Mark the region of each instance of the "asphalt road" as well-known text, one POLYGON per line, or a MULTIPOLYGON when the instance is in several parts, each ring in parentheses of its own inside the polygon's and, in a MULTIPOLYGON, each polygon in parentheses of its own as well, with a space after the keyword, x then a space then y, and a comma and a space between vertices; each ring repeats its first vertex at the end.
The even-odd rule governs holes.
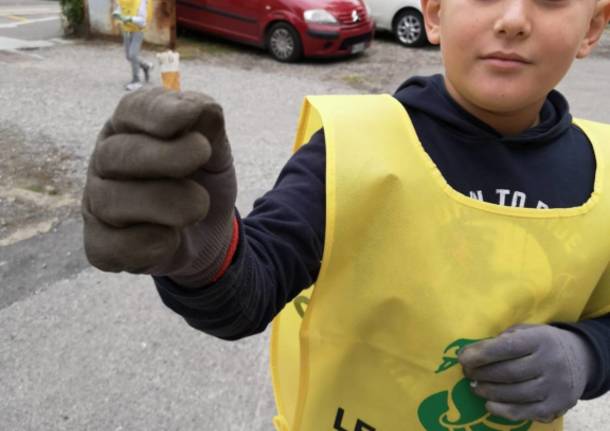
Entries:
POLYGON ((26 0, 21 2, 16 2, 12 0, 0 0, 0 50, 7 42, 2 39, 9 39, 27 41, 43 41, 56 38, 61 38, 63 35, 61 24, 59 1, 26 0))
MULTIPOLYGON (((122 86, 130 74, 119 43, 78 42, 36 50, 35 56, 0 52, 0 341, 0 430, 270 430, 274 409, 268 370, 268 333, 230 344, 194 331, 161 305, 149 277, 104 274, 88 267, 83 257, 78 203, 87 161, 98 131, 123 93, 122 86)), ((223 104, 236 161, 240 191, 237 207, 246 214, 255 198, 270 187, 289 153, 302 96, 312 94, 392 91, 403 79, 414 73, 429 73, 440 70, 438 50, 407 51, 386 40, 365 56, 348 62, 310 62, 300 65, 278 65, 257 51, 206 41, 206 47, 184 46, 186 59, 182 66, 183 88, 208 92, 223 104)), ((600 56, 579 62, 562 85, 576 115, 610 122, 610 56, 600 56)), ((607 418, 610 400, 606 398, 578 405, 566 418, 566 431, 610 431, 607 418)))

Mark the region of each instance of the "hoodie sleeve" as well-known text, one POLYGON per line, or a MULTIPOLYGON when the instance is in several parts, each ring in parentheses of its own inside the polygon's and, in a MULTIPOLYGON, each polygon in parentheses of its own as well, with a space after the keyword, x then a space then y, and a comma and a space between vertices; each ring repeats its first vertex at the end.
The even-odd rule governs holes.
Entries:
POLYGON ((144 29, 145 28, 148 17, 147 16, 148 11, 147 6, 147 2, 153 0, 141 0, 137 15, 136 15, 132 17, 132 22, 138 26, 142 29, 144 29))
POLYGON ((231 266, 216 283, 196 289, 183 288, 166 277, 154 277, 162 301, 171 309, 184 317, 188 324, 197 329, 220 338, 231 340, 262 332, 284 305, 313 283, 319 272, 323 251, 325 219, 325 144, 323 132, 320 131, 290 159, 281 172, 273 188, 262 197, 256 200, 253 209, 248 216, 239 221, 239 242, 231 266))

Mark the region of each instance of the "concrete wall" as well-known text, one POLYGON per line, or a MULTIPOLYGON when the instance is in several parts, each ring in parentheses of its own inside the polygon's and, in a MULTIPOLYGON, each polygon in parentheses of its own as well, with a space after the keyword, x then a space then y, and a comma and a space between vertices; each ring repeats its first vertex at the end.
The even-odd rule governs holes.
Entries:
MULTIPOLYGON (((153 17, 149 20, 145 33, 145 41, 154 44, 173 47, 175 40, 175 0, 150 0, 152 4, 153 17)), ((112 0, 87 0, 86 4, 89 30, 92 35, 101 35, 116 36, 120 35, 120 27, 110 18, 114 7, 112 0)))

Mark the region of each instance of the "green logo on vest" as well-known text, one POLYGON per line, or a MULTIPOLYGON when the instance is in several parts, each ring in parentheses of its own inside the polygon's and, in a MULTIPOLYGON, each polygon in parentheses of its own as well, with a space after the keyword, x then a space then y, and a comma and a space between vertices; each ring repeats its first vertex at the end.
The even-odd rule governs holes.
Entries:
MULTIPOLYGON (((426 431, 528 431, 532 425, 532 421, 512 421, 490 414, 485 408, 485 400, 475 395, 470 388, 470 382, 464 377, 452 389, 431 395, 422 402, 418 409, 418 417, 426 431)), ((443 361, 435 372, 436 374, 441 373, 458 364, 457 353, 462 347, 480 340, 460 339, 449 344, 443 354, 443 361)))

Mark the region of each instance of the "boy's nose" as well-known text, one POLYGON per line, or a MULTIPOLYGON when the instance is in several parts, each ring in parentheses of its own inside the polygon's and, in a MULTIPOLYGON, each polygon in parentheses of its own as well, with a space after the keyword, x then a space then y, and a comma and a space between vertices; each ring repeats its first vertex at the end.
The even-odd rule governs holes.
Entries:
POLYGON ((499 35, 506 38, 523 38, 529 36, 531 29, 531 19, 529 11, 531 0, 506 0, 498 3, 502 8, 496 21, 494 27, 494 31, 499 35))

